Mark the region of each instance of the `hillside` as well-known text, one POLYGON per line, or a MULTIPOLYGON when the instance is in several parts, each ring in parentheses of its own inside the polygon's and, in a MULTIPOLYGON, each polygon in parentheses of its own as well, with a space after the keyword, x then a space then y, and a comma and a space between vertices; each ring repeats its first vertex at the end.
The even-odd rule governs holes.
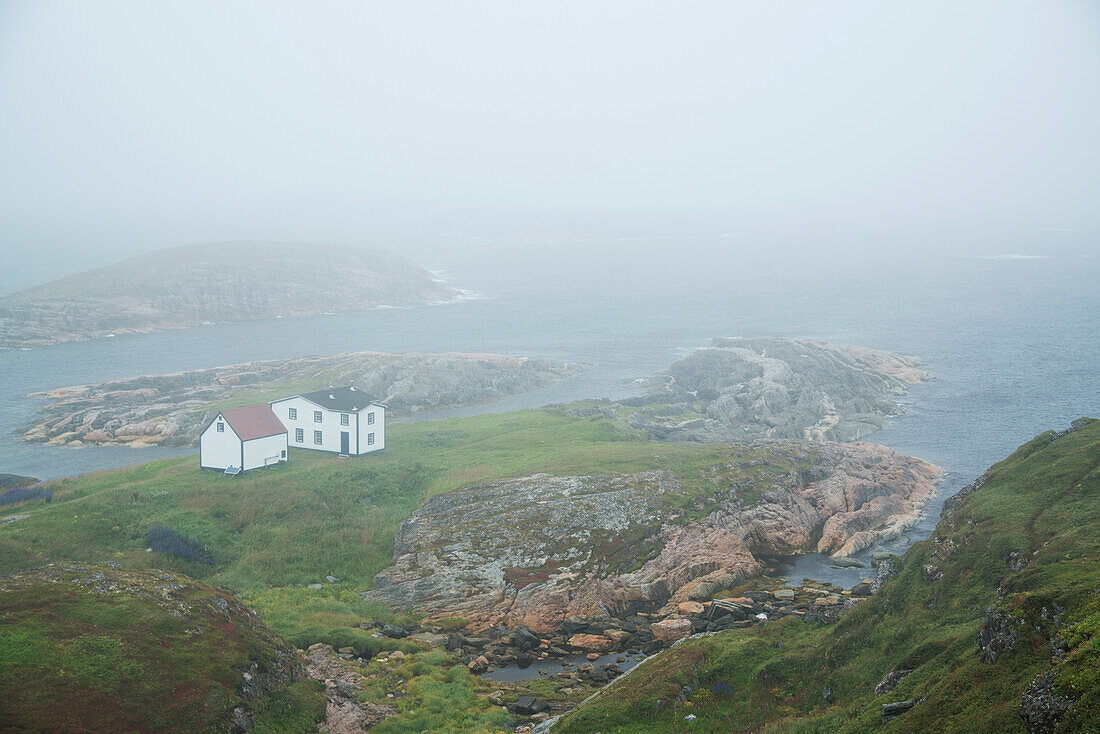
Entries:
POLYGON ((1066 433, 1047 432, 1026 444, 949 502, 933 537, 912 547, 897 565, 898 572, 865 602, 858 605, 834 626, 791 618, 688 640, 637 668, 587 705, 554 725, 552 734, 652 732, 927 732, 1100 732, 1100 421, 1081 419, 1066 433))
POLYGON ((271 632, 258 617, 225 592, 177 574, 160 571, 129 572, 113 564, 62 563, 0 579, 0 731, 225 732, 297 732, 312 729, 326 711, 322 685, 304 678, 304 669, 295 652, 271 632))
MULTIPOLYGON (((699 519, 715 526, 710 535, 732 535, 738 516, 731 516, 724 531, 717 511, 720 499, 782 517, 785 512, 777 497, 808 517, 820 501, 822 513, 850 517, 852 527, 837 526, 834 541, 883 526, 920 506, 931 485, 923 464, 880 449, 848 458, 837 448, 798 446, 736 450, 722 445, 654 444, 639 432, 599 417, 578 418, 550 409, 392 426, 385 453, 347 461, 309 451, 292 450, 289 463, 236 478, 200 470, 193 456, 42 484, 49 497, 4 505, 0 515, 0 573, 14 572, 55 560, 114 560, 128 567, 166 567, 236 590, 282 634, 300 644, 370 639, 354 628, 361 616, 387 613, 380 603, 363 601, 356 592, 370 587, 376 575, 394 562, 394 542, 400 523, 433 497, 452 490, 538 474, 559 477, 629 476, 660 472, 671 491, 655 499, 653 528, 686 529, 699 519), (210 562, 164 557, 146 552, 148 531, 155 525, 167 526, 207 548, 210 562), (828 492, 803 491, 802 484, 831 477, 835 508, 826 510, 828 492), (306 586, 332 575, 342 583, 317 593, 306 586), (902 473, 898 481, 876 483, 859 478, 888 477, 891 466, 902 473)), ((824 537, 820 519, 789 535, 796 540, 789 552, 824 537)), ((673 588, 717 569, 710 562, 680 568, 673 588)), ((650 542, 633 554, 619 560, 629 565, 654 549, 650 542)), ((761 523, 781 532, 782 521, 761 523)), ((768 541, 749 545, 768 553, 768 541)))
POLYGON ((586 365, 489 354, 393 354, 363 352, 357 353, 262 361, 168 374, 140 376, 87 385, 65 387, 31 395, 49 402, 38 411, 44 416, 26 430, 23 439, 60 445, 121 444, 133 446, 158 445, 197 445, 199 434, 219 410, 317 390, 330 385, 354 385, 383 402, 393 415, 482 403, 552 383, 583 370, 586 365))
POLYGON ((457 293, 433 279, 428 272, 405 259, 385 252, 333 245, 293 243, 237 242, 183 246, 147 253, 107 266, 20 291, 0 300, 0 350, 96 338, 108 335, 190 327, 209 322, 241 321, 362 310, 381 305, 406 306, 452 298, 457 293))

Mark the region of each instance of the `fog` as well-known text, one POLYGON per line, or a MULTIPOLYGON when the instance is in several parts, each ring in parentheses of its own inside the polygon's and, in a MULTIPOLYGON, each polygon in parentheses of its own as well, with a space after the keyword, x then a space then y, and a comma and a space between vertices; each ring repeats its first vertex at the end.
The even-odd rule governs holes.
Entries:
POLYGON ((1100 227, 1100 6, 1093 2, 515 3, 9 2, 0 3, 0 288, 5 291, 151 249, 193 242, 244 239, 328 241, 393 249, 422 260, 487 247, 536 247, 543 241, 636 241, 639 247, 664 247, 721 236, 719 247, 752 249, 968 252, 1091 250, 1100 227))

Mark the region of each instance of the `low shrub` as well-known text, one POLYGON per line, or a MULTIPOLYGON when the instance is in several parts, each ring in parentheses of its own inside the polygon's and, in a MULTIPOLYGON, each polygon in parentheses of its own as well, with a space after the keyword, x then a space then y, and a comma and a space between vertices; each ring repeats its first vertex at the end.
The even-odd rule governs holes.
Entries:
POLYGON ((50 501, 53 493, 49 491, 45 491, 40 487, 14 487, 0 494, 0 506, 20 502, 39 499, 47 501, 50 501))
POLYGON ((156 525, 147 533, 147 541, 149 546, 153 551, 186 559, 196 560, 211 565, 215 562, 213 554, 204 547, 198 540, 182 534, 169 527, 156 525))

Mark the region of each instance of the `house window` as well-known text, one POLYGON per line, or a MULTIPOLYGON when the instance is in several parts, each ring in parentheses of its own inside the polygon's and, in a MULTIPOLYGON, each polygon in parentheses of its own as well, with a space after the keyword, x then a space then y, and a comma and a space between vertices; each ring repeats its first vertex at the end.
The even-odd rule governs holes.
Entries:
POLYGON ((218 422, 217 425, 217 431, 220 432, 224 432, 224 423, 222 422, 218 422))
POLYGON ((368 425, 373 425, 375 422, 375 413, 370 411, 367 415, 367 421, 368 425))
POLYGON ((298 444, 304 442, 304 430, 301 428, 297 428, 295 431, 295 440, 298 444))
POLYGON ((281 453, 281 458, 285 459, 287 454, 286 450, 282 450, 281 453))
POLYGON ((322 411, 314 411, 314 423, 322 423, 323 417, 322 411))
POLYGON ((290 420, 297 420, 297 408, 289 408, 288 412, 288 416, 290 420))
POLYGON ((340 425, 345 426, 349 425, 349 414, 340 414, 340 425))
POLYGON ((373 445, 375 441, 375 434, 373 433, 369 433, 367 439, 368 446, 369 445, 373 445))
POLYGON ((313 441, 315 445, 322 445, 322 431, 314 431, 314 441, 313 441))

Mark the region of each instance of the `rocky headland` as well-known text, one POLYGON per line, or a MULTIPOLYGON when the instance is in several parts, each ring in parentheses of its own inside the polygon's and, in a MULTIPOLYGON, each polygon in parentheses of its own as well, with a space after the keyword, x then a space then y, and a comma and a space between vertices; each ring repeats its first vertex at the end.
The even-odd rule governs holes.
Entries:
POLYGON ((886 418, 904 412, 896 401, 911 386, 932 378, 914 359, 874 349, 817 340, 716 338, 710 345, 673 364, 666 372, 644 380, 648 395, 620 401, 584 401, 569 408, 578 415, 602 414, 648 432, 657 440, 684 442, 732 442, 768 438, 802 438, 810 440, 853 441, 885 426, 886 418))
POLYGON ((333 385, 353 384, 398 413, 482 403, 549 384, 584 370, 584 364, 486 354, 394 354, 363 352, 348 354, 256 362, 161 375, 141 376, 88 385, 65 387, 32 395, 49 402, 39 411, 44 417, 24 432, 24 439, 59 445, 99 444, 183 446, 195 444, 201 431, 219 409, 249 402, 260 402, 333 385))
POLYGON ((290 317, 363 310, 380 306, 408 306, 455 298, 459 293, 436 280, 426 270, 405 259, 386 252, 334 245, 258 242, 235 242, 184 246, 143 254, 109 266, 78 274, 0 298, 0 349, 23 348, 123 334, 192 327, 205 323, 290 317))
MULTIPOLYGON (((632 732, 706 731, 955 732, 1093 732, 1100 717, 1100 656, 1098 591, 1100 547, 1100 421, 1080 418, 1066 431, 1047 431, 1024 444, 954 497, 930 538, 880 562, 875 581, 829 606, 857 608, 830 626, 764 623, 751 632, 696 636, 638 666, 554 724, 552 732, 582 734, 607 729, 608 722, 632 732)), ((776 589, 772 606, 795 593, 799 590, 776 589)))
POLYGON ((394 566, 380 573, 365 597, 398 608, 418 610, 429 619, 460 615, 475 629, 521 625, 542 634, 559 630, 568 618, 594 618, 637 613, 675 614, 678 603, 703 601, 761 572, 763 558, 814 551, 845 556, 914 521, 936 490, 941 470, 928 463, 875 445, 764 441, 730 448, 727 461, 689 476, 666 470, 623 475, 553 477, 540 475, 474 487, 435 497, 399 526, 394 545, 394 566))

